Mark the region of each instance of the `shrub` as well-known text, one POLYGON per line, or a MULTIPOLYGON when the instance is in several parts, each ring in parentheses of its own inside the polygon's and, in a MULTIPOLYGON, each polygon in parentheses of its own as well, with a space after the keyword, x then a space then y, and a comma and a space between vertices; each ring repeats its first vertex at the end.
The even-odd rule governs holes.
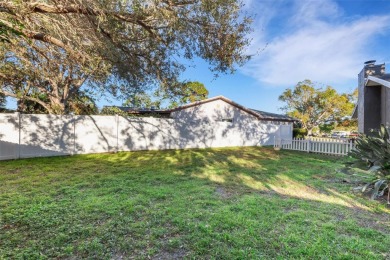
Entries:
POLYGON ((128 114, 119 108, 117 107, 106 106, 105 108, 104 106, 100 113, 100 115, 115 115, 126 116, 124 117, 128 116, 128 114))
POLYGON ((293 137, 296 138, 303 138, 308 135, 308 130, 303 128, 294 128, 293 131, 293 137))
POLYGON ((374 199, 384 195, 386 190, 388 191, 388 196, 387 200, 390 204, 390 194, 389 190, 390 178, 390 147, 389 130, 385 127, 382 124, 380 130, 369 136, 361 134, 357 137, 355 149, 350 152, 350 156, 356 160, 352 163, 348 163, 348 168, 352 169, 357 168, 361 169, 364 177, 366 178, 366 183, 358 188, 363 192, 370 191, 371 193, 371 198, 374 199))

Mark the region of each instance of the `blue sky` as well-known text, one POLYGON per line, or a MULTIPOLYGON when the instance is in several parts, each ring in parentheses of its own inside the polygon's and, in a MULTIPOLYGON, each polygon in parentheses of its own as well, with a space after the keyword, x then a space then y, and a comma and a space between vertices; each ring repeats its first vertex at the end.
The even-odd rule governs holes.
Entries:
MULTIPOLYGON (((245 106, 271 112, 282 112, 278 109, 284 105, 278 101, 278 96, 287 88, 295 86, 299 81, 309 79, 321 86, 331 85, 340 92, 352 92, 357 85, 357 76, 365 61, 375 59, 379 63, 390 63, 390 0, 342 0, 338 1, 328 0, 246 0, 246 12, 255 13, 254 30, 251 36, 253 42, 246 52, 251 54, 258 52, 244 67, 238 69, 237 74, 222 76, 214 80, 211 72, 207 72, 207 64, 199 63, 196 69, 190 69, 183 75, 192 80, 202 81, 208 88, 210 92, 210 96, 223 95, 245 106)), ((390 64, 386 70, 390 73, 390 64)))
POLYGON ((274 0, 245 0, 246 6, 245 11, 256 16, 253 26, 252 43, 247 52, 251 54, 258 53, 243 67, 238 69, 234 75, 221 75, 218 79, 213 79, 213 74, 209 72, 205 63, 200 61, 196 61, 197 67, 187 69, 182 78, 203 82, 210 91, 210 96, 223 95, 245 106, 271 112, 282 112, 278 109, 284 105, 278 101, 278 96, 287 88, 295 86, 299 81, 309 79, 321 86, 331 85, 340 92, 352 92, 357 85, 357 75, 362 68, 365 61, 375 59, 379 64, 384 62, 389 64, 386 72, 390 72, 390 0, 384 0, 274 0))
MULTIPOLYGON (((209 90, 211 96, 223 95, 247 107, 271 112, 282 113, 279 109, 283 104, 278 101, 278 96, 287 88, 295 86, 299 81, 309 79, 322 86, 331 85, 340 92, 352 92, 357 85, 357 76, 365 61, 375 59, 379 64, 384 62, 389 64, 386 72, 390 72, 390 0, 244 0, 245 6, 244 11, 256 16, 253 25, 254 30, 250 37, 252 41, 246 52, 254 55, 250 62, 238 69, 234 75, 221 75, 215 79, 212 72, 208 71, 208 64, 199 59, 188 63, 196 66, 195 68, 189 67, 181 77, 186 80, 203 82, 209 90)), ((120 105, 123 100, 114 100, 110 102, 101 99, 97 105, 120 105)))

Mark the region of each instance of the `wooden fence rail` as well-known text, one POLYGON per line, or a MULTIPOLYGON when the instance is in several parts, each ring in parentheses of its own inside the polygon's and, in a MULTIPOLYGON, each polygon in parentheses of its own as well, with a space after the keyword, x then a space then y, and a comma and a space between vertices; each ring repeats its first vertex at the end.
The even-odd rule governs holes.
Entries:
POLYGON ((314 138, 310 139, 292 139, 288 140, 284 139, 275 139, 274 147, 279 147, 277 148, 283 149, 301 151, 333 155, 344 156, 348 154, 354 147, 354 144, 352 140, 340 139, 329 139, 314 138))

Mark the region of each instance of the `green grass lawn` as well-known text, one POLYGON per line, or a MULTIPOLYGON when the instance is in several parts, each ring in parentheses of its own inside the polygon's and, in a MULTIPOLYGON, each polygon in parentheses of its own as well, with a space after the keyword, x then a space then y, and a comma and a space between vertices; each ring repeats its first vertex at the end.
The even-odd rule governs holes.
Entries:
POLYGON ((101 258, 114 259, 129 258, 144 259, 207 258, 230 259, 258 258, 365 259, 390 259, 390 211, 383 202, 372 201, 350 191, 354 185, 343 181, 346 176, 336 171, 342 167, 342 159, 289 151, 277 152, 268 148, 249 147, 216 149, 138 152, 29 159, 24 160, 0 162, 0 259, 17 258, 33 259, 56 258, 101 258))

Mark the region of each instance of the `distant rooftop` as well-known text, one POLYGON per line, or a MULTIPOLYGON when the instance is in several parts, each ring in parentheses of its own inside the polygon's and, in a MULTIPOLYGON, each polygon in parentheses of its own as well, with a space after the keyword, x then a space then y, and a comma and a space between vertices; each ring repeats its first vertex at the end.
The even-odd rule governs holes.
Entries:
POLYGON ((283 120, 294 121, 298 121, 298 120, 293 118, 286 115, 272 113, 258 110, 254 109, 249 109, 260 115, 261 117, 276 120, 283 120))
POLYGON ((127 107, 121 106, 117 106, 119 109, 130 114, 137 115, 144 115, 157 114, 165 116, 169 116, 171 112, 177 111, 191 107, 200 105, 205 103, 212 102, 216 100, 222 100, 256 117, 261 120, 278 121, 282 121, 293 122, 298 120, 293 118, 286 115, 271 113, 258 110, 254 109, 250 109, 243 106, 223 96, 218 96, 211 98, 199 101, 198 101, 171 109, 161 109, 143 108, 127 107))

